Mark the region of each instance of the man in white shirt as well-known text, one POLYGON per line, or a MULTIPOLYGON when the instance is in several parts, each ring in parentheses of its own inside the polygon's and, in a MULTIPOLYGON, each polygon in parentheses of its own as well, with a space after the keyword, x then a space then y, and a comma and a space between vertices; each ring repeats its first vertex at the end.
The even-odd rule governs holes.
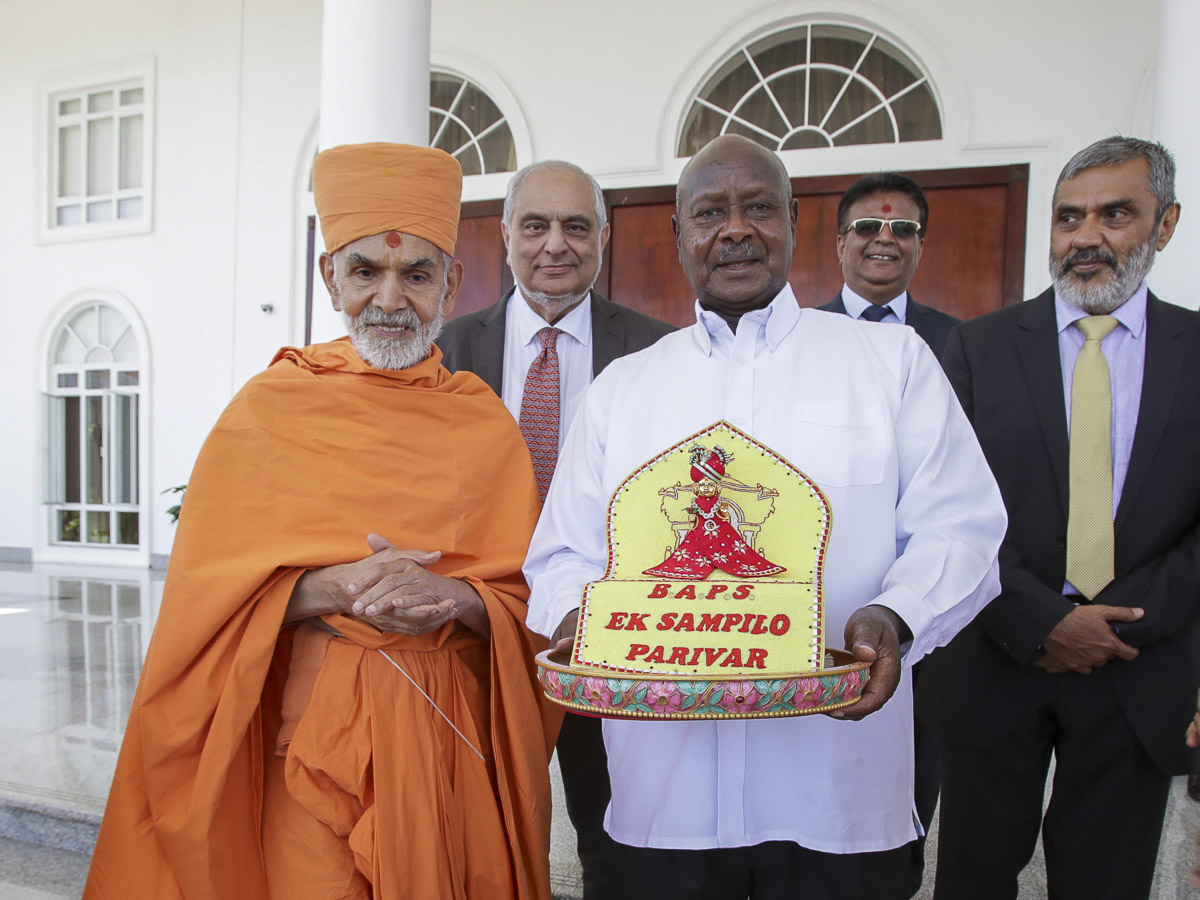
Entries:
MULTIPOLYGON (((603 192, 592 177, 570 162, 546 161, 527 166, 512 177, 507 190, 501 229, 516 284, 497 304, 447 322, 437 342, 449 371, 471 370, 493 388, 520 424, 533 453, 540 491, 544 497, 559 450, 583 393, 595 376, 617 357, 644 349, 675 327, 605 299, 593 291, 609 234, 603 192)), ((621 848, 604 833, 603 816, 610 797, 600 722, 590 717, 567 715, 556 744, 568 814, 575 828, 586 899, 609 894, 605 878, 620 867, 621 848)))
POLYGON ((533 587, 528 621, 533 629, 570 644, 583 587, 606 569, 605 512, 611 493, 633 470, 676 442, 723 418, 776 451, 816 481, 831 502, 833 525, 825 567, 826 631, 844 634, 846 647, 871 665, 871 680, 858 704, 825 717, 691 722, 604 721, 613 797, 604 823, 610 836, 632 848, 613 897, 733 900, 804 897, 885 899, 905 896, 908 843, 918 835, 912 796, 912 714, 907 665, 952 637, 998 589, 995 556, 1007 522, 995 483, 954 395, 927 347, 908 329, 874 327, 799 306, 786 280, 794 247, 797 210, 785 169, 775 155, 745 138, 726 136, 709 143, 685 168, 678 187, 674 226, 681 263, 698 297, 696 324, 610 366, 590 388, 572 427, 524 569, 533 587))

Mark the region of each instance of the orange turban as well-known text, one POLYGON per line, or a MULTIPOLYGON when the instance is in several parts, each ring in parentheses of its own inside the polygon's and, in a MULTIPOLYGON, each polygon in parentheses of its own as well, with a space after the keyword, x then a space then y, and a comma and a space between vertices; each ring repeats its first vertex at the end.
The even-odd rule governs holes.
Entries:
POLYGON ((318 154, 312 169, 313 191, 326 249, 331 253, 362 237, 394 231, 422 237, 453 256, 458 228, 462 177, 460 164, 443 150, 392 143, 370 143, 333 147, 318 154))

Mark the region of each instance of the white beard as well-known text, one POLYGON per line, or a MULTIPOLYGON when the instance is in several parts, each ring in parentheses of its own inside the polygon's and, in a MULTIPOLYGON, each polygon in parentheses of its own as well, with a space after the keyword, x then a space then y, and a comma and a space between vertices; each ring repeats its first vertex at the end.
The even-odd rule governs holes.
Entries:
POLYGON ((422 322, 414 309, 409 307, 388 315, 374 306, 366 306, 357 317, 343 311, 342 316, 353 345, 364 361, 374 368, 386 370, 403 370, 424 361, 428 356, 434 341, 442 329, 445 298, 442 298, 436 315, 427 323, 422 322), (380 337, 371 329, 371 325, 411 328, 411 333, 404 338, 394 339, 380 337))
POLYGON ((598 278, 599 268, 596 275, 586 289, 579 292, 559 295, 553 295, 545 292, 535 291, 522 283, 513 269, 514 279, 523 296, 530 302, 541 308, 547 313, 555 317, 577 304, 587 297, 598 278))
POLYGON ((1138 288, 1153 266, 1157 245, 1158 232, 1157 227, 1148 240, 1131 251, 1123 265, 1118 265, 1114 257, 1102 251, 1085 251, 1069 256, 1060 263, 1056 262, 1051 251, 1050 271, 1056 292, 1068 303, 1092 315, 1108 315, 1125 303, 1138 288), (1070 273, 1069 262, 1080 257, 1107 260, 1111 266, 1111 276, 1107 281, 1092 279, 1086 281, 1070 273))

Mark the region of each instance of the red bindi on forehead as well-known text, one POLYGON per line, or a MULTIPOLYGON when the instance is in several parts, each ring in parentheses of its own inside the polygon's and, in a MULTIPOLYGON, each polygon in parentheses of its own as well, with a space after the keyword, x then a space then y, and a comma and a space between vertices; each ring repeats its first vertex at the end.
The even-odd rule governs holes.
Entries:
POLYGON ((883 212, 888 213, 892 212, 892 206, 889 204, 884 204, 882 208, 883 212))
POLYGON ((393 248, 401 247, 403 240, 402 235, 395 231, 391 231, 386 234, 385 240, 388 247, 393 248))

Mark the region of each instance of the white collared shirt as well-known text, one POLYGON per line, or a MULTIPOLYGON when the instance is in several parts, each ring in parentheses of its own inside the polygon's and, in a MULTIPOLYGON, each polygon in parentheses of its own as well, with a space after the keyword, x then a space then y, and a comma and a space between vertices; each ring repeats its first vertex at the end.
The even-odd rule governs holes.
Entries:
MULTIPOLYGON (((824 570, 826 631, 838 647, 850 612, 873 601, 901 615, 915 636, 906 659, 913 661, 953 637, 999 589, 996 553, 1007 526, 1001 497, 971 428, 932 353, 910 328, 877 328, 841 315, 800 309, 789 286, 767 308, 744 314, 735 333, 715 314, 698 308, 697 324, 667 336, 651 348, 616 361, 594 380, 570 432, 524 567, 532 587, 528 623, 548 636, 580 601, 583 586, 605 573, 605 511, 612 492, 630 473, 661 451, 722 418, 779 452, 817 482, 832 504, 832 532, 824 570)), ((881 710, 858 723, 818 715, 785 719, 682 723, 604 720, 613 796, 604 824, 615 840, 637 846, 689 849, 744 846, 782 838, 825 853, 875 851, 898 847, 918 835, 912 796, 912 694, 907 665, 897 693, 881 710)))
MULTIPOLYGON (((552 326, 562 331, 555 344, 559 362, 560 386, 560 416, 559 447, 561 451, 568 429, 579 406, 581 396, 591 382, 593 374, 591 296, 590 291, 588 296, 552 326)), ((549 325, 527 302, 518 286, 514 291, 507 306, 502 387, 502 400, 515 419, 520 420, 520 411, 529 367, 541 352, 542 346, 537 332, 549 325)))
MULTIPOLYGON (((848 284, 844 284, 841 293, 842 301, 847 313, 851 318, 860 319, 864 310, 873 305, 870 301, 862 297, 850 288, 848 284)), ((901 294, 884 305, 888 306, 891 313, 879 321, 886 323, 891 322, 906 324, 906 315, 908 295, 905 289, 901 294)))

